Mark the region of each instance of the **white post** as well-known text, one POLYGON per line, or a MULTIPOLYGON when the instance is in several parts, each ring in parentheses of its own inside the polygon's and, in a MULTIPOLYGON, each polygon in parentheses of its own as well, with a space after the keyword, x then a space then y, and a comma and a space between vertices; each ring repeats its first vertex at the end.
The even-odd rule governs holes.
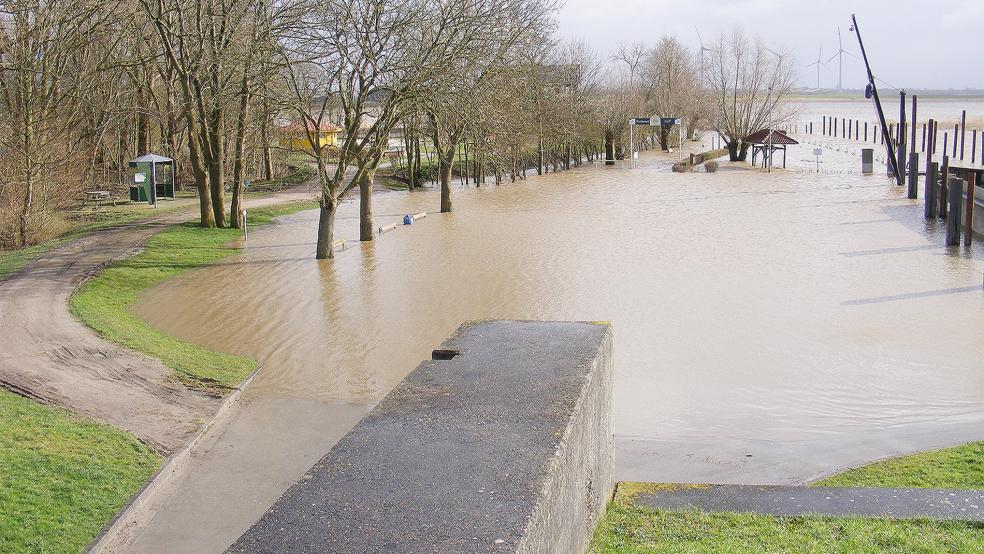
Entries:
POLYGON ((635 120, 630 118, 629 123, 629 167, 635 167, 635 132, 635 120))
POLYGON ((244 242, 248 242, 247 219, 247 210, 243 208, 242 213, 243 226, 244 238, 244 242))

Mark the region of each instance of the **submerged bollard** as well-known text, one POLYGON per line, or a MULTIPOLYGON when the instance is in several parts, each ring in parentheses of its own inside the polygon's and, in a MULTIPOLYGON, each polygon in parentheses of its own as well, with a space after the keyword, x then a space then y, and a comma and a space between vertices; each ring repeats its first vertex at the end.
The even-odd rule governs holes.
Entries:
POLYGON ((924 187, 924 216, 927 220, 936 216, 937 186, 936 188, 938 166, 937 162, 931 162, 926 173, 924 187))
POLYGON ((862 152, 862 174, 871 174, 873 171, 874 151, 870 148, 863 148, 861 152, 862 152))
POLYGON ((961 204, 963 188, 966 182, 953 176, 948 179, 948 202, 949 206, 947 218, 946 246, 950 246, 959 245, 960 241, 961 221, 961 204))
POLYGON ((919 155, 915 152, 911 152, 909 156, 908 179, 908 199, 917 199, 918 181, 918 171, 919 155))

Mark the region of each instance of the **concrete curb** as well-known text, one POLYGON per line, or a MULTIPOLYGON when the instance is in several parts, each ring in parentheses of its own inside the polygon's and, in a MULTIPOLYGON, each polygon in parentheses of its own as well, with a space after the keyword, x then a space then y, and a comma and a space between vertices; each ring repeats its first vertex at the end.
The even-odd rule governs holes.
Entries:
POLYGON ((156 513, 155 502, 160 495, 166 494, 168 489, 183 480, 190 471, 193 452, 204 440, 207 433, 218 425, 240 398, 262 368, 258 366, 238 387, 225 398, 214 415, 188 444, 172 456, 167 461, 127 503, 89 544, 83 552, 90 553, 117 552, 129 539, 128 533, 143 526, 152 519, 156 513))

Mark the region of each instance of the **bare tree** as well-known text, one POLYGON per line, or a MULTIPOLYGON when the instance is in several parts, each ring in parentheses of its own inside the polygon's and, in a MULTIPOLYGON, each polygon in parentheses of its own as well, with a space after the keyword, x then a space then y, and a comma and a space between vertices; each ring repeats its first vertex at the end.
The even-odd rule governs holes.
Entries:
POLYGON ((787 122, 792 114, 786 102, 796 82, 793 60, 790 55, 772 53, 760 39, 749 40, 740 29, 735 29, 729 37, 721 36, 714 50, 710 53, 705 78, 712 99, 710 107, 710 124, 724 139, 732 161, 745 161, 749 144, 741 142, 743 138, 756 131, 787 122))
POLYGON ((8 0, 0 4, 0 143, 0 164, 0 201, 12 203, 15 195, 19 199, 14 245, 24 245, 30 241, 32 229, 37 225, 36 215, 46 213, 49 194, 61 196, 54 184, 67 176, 62 170, 72 163, 82 144, 72 139, 73 130, 85 120, 86 111, 76 109, 77 104, 85 101, 95 90, 103 69, 100 63, 100 43, 92 38, 100 36, 114 16, 112 6, 88 0, 8 0))
MULTIPOLYGON (((674 37, 663 36, 655 47, 647 53, 640 73, 646 99, 646 105, 652 113, 664 117, 679 117, 686 113, 693 117, 695 98, 699 95, 697 70, 692 53, 674 37)), ((666 151, 669 147, 668 139, 670 128, 660 126, 658 135, 661 148, 666 151)))

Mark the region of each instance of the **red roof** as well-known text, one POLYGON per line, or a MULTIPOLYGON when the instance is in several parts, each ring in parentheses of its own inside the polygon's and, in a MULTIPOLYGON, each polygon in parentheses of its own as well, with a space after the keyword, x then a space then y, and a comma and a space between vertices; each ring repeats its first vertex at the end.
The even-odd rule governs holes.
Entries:
POLYGON ((742 142, 754 144, 764 144, 771 143, 775 145, 795 145, 799 143, 781 131, 768 129, 762 129, 742 139, 742 142))

